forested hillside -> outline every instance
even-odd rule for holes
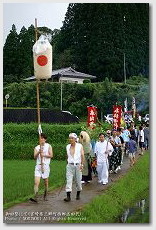
[[[38,37],[43,33],[51,34],[52,38],[51,43],[53,47],[53,69],[61,68],[70,66],[74,68],[78,71],[90,74],[97,76],[96,82],[104,81],[106,77],[114,82],[124,82],[124,55],[125,57],[126,78],[133,76],[144,76],[148,78],[149,70],[149,4],[139,3],[73,3],[68,6],[62,28],[59,30],[56,29],[52,31],[50,28],[42,27],[38,28]],[[16,25],[12,25],[12,28],[5,42],[3,51],[4,79],[4,84],[15,82],[20,82],[25,78],[33,75],[33,65],[32,48],[35,41],[35,29],[33,24],[27,29],[23,27],[18,35]]]

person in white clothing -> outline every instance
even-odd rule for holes
[[[98,182],[103,184],[104,185],[108,183],[108,175],[109,175],[108,171],[109,169],[108,156],[112,156],[111,155],[114,149],[113,148],[113,147],[109,141],[110,140],[105,140],[105,137],[103,133],[100,133],[99,136],[99,141],[96,143],[95,148],[95,152],[97,160],[97,166],[98,178]]]
[[[51,159],[53,156],[53,152],[52,147],[50,144],[46,143],[47,137],[44,133],[41,133],[40,138],[40,145],[36,146],[34,150],[34,159],[36,159],[35,174],[34,191],[35,198],[30,198],[31,201],[35,202],[39,201],[37,199],[39,185],[40,183],[40,178],[43,178],[44,182],[45,189],[44,194],[44,200],[47,200],[48,184],[48,179],[50,171],[50,167],[49,167]]]
[[[64,200],[65,202],[69,202],[71,200],[71,196],[73,179],[75,179],[76,185],[77,194],[76,195],[76,199],[79,200],[80,198],[80,193],[82,189],[82,185],[81,183],[82,177],[82,173],[84,161],[84,152],[83,147],[81,143],[77,143],[77,135],[74,133],[70,133],[69,136],[69,143],[66,147],[67,154],[67,158],[66,175],[66,192],[67,196]]]
[[[139,146],[141,150],[141,154],[140,152],[139,155],[143,155],[144,147],[144,133],[143,128],[141,125],[139,128],[139,137],[138,135]]]

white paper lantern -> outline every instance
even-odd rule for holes
[[[39,39],[36,42],[33,47],[33,51],[34,67],[34,74],[37,80],[38,79],[47,79],[51,78],[52,74],[52,47],[48,40],[46,36],[41,35]]]

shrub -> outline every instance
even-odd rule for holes
[[[85,83],[91,83],[91,80],[90,79],[86,79],[82,82]]]

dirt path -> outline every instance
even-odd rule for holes
[[[49,192],[48,197],[48,201],[43,201],[43,196],[39,196],[39,203],[33,203],[30,201],[16,205],[4,211],[3,218],[3,222],[6,223],[52,223],[57,222],[61,219],[67,216],[75,216],[79,218],[81,214],[81,210],[83,206],[88,203],[96,196],[101,194],[111,185],[117,180],[123,176],[130,169],[128,157],[124,157],[123,166],[122,164],[121,170],[119,170],[117,174],[110,174],[109,179],[109,183],[106,185],[98,184],[97,177],[94,177],[91,183],[83,184],[83,189],[81,193],[81,200],[75,200],[76,193],[75,188],[75,184],[73,184],[73,191],[71,197],[71,202],[67,202],[67,203],[62,200],[66,197],[65,188],[64,186],[60,193],[60,188],[51,192]],[[140,157],[137,153],[136,160]]]

